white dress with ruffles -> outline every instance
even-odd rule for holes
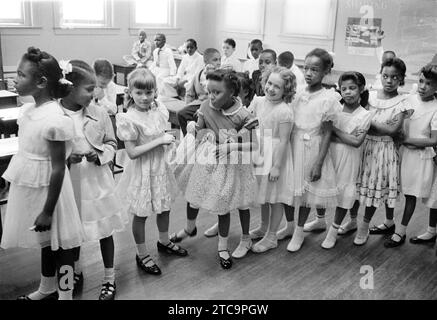
[[[322,126],[323,122],[332,121],[336,119],[338,113],[343,109],[339,102],[341,97],[336,91],[323,88],[317,92],[311,93],[304,91],[298,93],[295,99],[292,103],[294,109],[295,123],[292,135],[292,143],[295,186],[295,206],[301,206],[321,208],[334,207],[337,205],[337,197],[338,191],[335,176],[334,166],[329,148],[322,166],[320,179],[316,181],[310,181],[310,173],[320,151],[320,146],[322,139]]]
[[[431,197],[436,198],[437,196],[430,195],[431,188],[433,183],[434,167],[433,157],[436,155],[432,147],[422,148],[421,149],[402,146],[401,151],[401,190],[403,194],[423,198]],[[418,139],[429,138],[431,135],[431,131],[437,130],[437,100],[433,99],[432,101],[424,102],[419,98],[417,93],[408,97],[404,103],[414,110],[412,116],[404,121],[404,132],[405,136]]]
[[[168,148],[166,146],[160,145],[139,157],[129,161],[125,168],[121,178],[116,187],[116,192],[119,196],[127,212],[140,217],[147,217],[153,214],[158,214],[170,210],[172,203],[176,197],[178,192],[176,180],[168,162]],[[167,122],[169,118],[169,113],[165,106],[157,100],[155,105],[148,111],[139,111],[132,107],[125,113],[120,113],[116,114],[117,135],[121,140],[134,142],[138,146],[148,143],[163,135],[167,126]]]
[[[336,175],[337,186],[339,193],[337,197],[338,199],[338,207],[346,209],[351,209],[357,197],[357,190],[356,185],[358,177],[362,155],[362,151],[361,147],[355,147],[339,142],[331,142],[330,149]],[[333,124],[336,128],[347,134],[353,134],[360,130],[367,131],[370,126],[372,115],[372,113],[360,106],[351,113],[341,112],[334,121]]]
[[[276,159],[275,150],[280,141],[279,136],[279,128],[281,123],[288,123],[293,127],[294,117],[292,108],[284,102],[273,104],[264,97],[254,97],[250,107],[259,121],[259,127],[260,137],[259,141],[262,159],[263,159],[262,170],[255,170],[258,182],[258,189],[257,202],[260,204],[268,203],[272,204],[277,203],[282,203],[292,206],[294,198],[294,174],[291,139],[289,138],[285,147],[278,180],[273,182],[269,180],[269,174],[275,160]]]
[[[48,141],[65,141],[67,148],[67,158],[71,149],[71,141],[73,137],[73,121],[65,115],[58,102],[53,101],[37,107],[32,103],[23,105],[18,119],[19,131],[19,151],[12,159],[2,178],[11,182],[1,247],[6,248],[16,247],[31,248],[41,248],[50,246],[53,251],[60,249],[69,249],[80,246],[83,242],[85,237],[75,200],[69,172],[66,168],[61,191],[53,213],[50,231],[40,232],[30,231],[37,217],[42,211],[47,198],[52,168]]]
[[[115,192],[115,182],[111,171],[107,163],[100,166],[90,162],[84,157],[80,163],[71,164],[70,169],[71,177],[75,196],[85,233],[88,241],[100,240],[112,236],[115,232],[119,232],[123,231],[129,219],[122,209],[119,199]],[[86,154],[93,148],[86,138],[83,131],[83,126],[84,120],[83,109],[76,112],[64,111],[73,119],[75,127],[75,136],[73,140],[73,153]]]

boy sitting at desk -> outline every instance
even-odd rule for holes
[[[186,106],[177,113],[178,122],[184,135],[187,133],[186,128],[188,122],[196,119],[196,113],[202,102],[208,98],[208,93],[206,87],[206,74],[212,72],[220,67],[221,59],[220,53],[217,49],[209,48],[204,51],[203,59],[204,61],[204,67],[196,73],[190,82],[190,84],[186,91],[185,100]]]

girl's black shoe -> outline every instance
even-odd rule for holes
[[[161,271],[159,267],[155,264],[150,256],[151,255],[146,255],[145,257],[141,259],[137,254],[136,256],[136,260],[137,264],[141,269],[150,274],[155,275],[160,275],[161,273]],[[151,261],[154,263],[152,266],[147,266],[146,264]]]

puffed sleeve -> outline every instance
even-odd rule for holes
[[[169,119],[169,112],[166,106],[160,101],[158,101],[156,100],[158,110],[162,113],[165,119],[165,121],[168,121]]]
[[[431,125],[431,130],[437,130],[437,113],[436,111],[433,115],[433,117],[432,117],[430,125]]]
[[[339,101],[336,96],[333,94],[324,100],[323,100],[321,109],[322,113],[322,122],[333,121],[334,121],[339,113],[342,109],[342,107]]]
[[[125,115],[127,114],[119,113],[117,114],[116,115],[116,119],[117,135],[120,140],[127,141],[132,141],[137,139],[138,137],[138,131],[136,127],[132,121]]]
[[[74,136],[74,127],[73,120],[69,117],[65,115],[60,115],[55,117],[46,119],[48,120],[43,130],[42,135],[46,140],[53,141],[65,141],[72,140]]]
[[[247,109],[248,111],[256,116],[257,116],[258,110],[258,106],[260,102],[263,98],[263,97],[254,96],[253,99]]]
[[[293,123],[294,121],[294,115],[292,107],[289,105],[284,103],[278,111],[276,118],[278,121],[278,123]]]
[[[374,114],[375,113],[370,112],[366,112],[366,113],[362,120],[361,118],[360,129],[367,131],[369,130],[372,118]]]

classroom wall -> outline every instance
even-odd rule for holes
[[[25,29],[0,29],[2,45],[3,62],[7,69],[14,69],[19,59],[29,46],[36,46],[52,54],[59,59],[82,59],[90,63],[97,58],[104,57],[114,63],[121,62],[123,54],[129,54],[133,43],[137,37],[138,29],[130,29],[130,13],[128,1],[114,0],[114,28],[109,30],[93,30],[69,31],[54,29],[54,10],[52,1],[39,1],[34,4],[35,23],[39,28]],[[201,26],[202,20],[203,0],[177,0],[176,30],[154,30],[146,29],[149,40],[153,40],[154,33],[163,31],[167,36],[167,42],[171,45],[178,47],[188,38],[204,38]],[[203,48],[201,41],[198,47]]]
[[[237,55],[242,58],[246,57],[248,43],[251,39],[258,38],[264,42],[264,47],[275,49],[278,53],[289,49],[294,53],[297,60],[302,60],[307,52],[316,47],[324,48],[335,53],[335,64],[334,68],[336,72],[351,70],[356,70],[371,76],[378,72],[380,63],[378,55],[368,56],[349,54],[345,42],[346,25],[349,17],[361,17],[360,8],[365,5],[369,5],[373,7],[374,18],[382,18],[382,28],[385,32],[386,37],[382,40],[382,49],[395,51],[405,60],[409,73],[416,73],[421,66],[430,61],[437,50],[437,41],[435,41],[437,32],[437,0],[338,0],[334,40],[330,46],[324,41],[313,39],[286,38],[280,35],[281,29],[282,14],[284,6],[283,0],[265,0],[265,21],[264,32],[259,34],[231,32],[225,30],[222,23],[223,12],[217,9],[217,33],[215,45],[220,48],[222,40],[228,37],[234,38],[237,43]],[[221,0],[211,0],[207,4],[211,9],[215,6],[216,10]]]

